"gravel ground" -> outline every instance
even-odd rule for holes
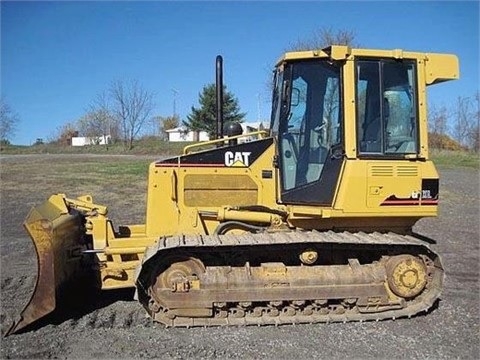
[[[0,358],[160,358],[164,359],[217,358],[259,358],[274,359],[313,358],[338,359],[379,358],[478,359],[480,355],[479,298],[479,182],[478,171],[465,168],[441,169],[441,210],[438,219],[423,219],[415,226],[415,231],[436,240],[437,244],[432,246],[442,257],[446,273],[445,287],[440,303],[431,312],[408,319],[392,321],[338,324],[289,325],[285,326],[176,329],[166,328],[147,319],[141,306],[131,299],[131,292],[123,291],[99,298],[94,309],[71,318],[56,319],[35,330],[2,338]],[[5,172],[9,161],[23,162],[31,157],[2,158],[1,217],[1,324],[4,329],[8,324],[12,315],[19,312],[26,302],[34,286],[36,265],[33,248],[20,225],[33,202],[41,202],[44,195],[28,175],[17,179]],[[128,206],[120,210],[113,204],[109,204],[115,212],[111,216],[117,225],[117,219],[128,219]],[[44,160],[41,156],[35,159],[45,166],[51,158]],[[15,180],[23,185],[12,191]]]

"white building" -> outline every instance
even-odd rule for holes
[[[188,131],[183,127],[177,127],[166,131],[168,135],[168,141],[174,142],[189,141],[208,141],[209,139],[208,133],[204,131],[198,132]],[[248,134],[260,130],[268,130],[268,126],[265,126],[263,122],[246,122],[241,124],[243,130],[243,134]],[[256,136],[241,138],[238,142],[247,142],[256,139]]]
[[[265,126],[263,122],[245,122],[241,124],[243,130],[243,134],[247,134],[258,131],[263,130],[268,131],[268,126]],[[253,141],[259,138],[255,135],[253,136],[249,136],[244,138],[240,138],[239,141],[240,143]]]
[[[167,130],[166,131],[168,135],[168,140],[172,142],[191,141],[208,141],[209,139],[208,133],[204,131],[198,132],[191,131],[187,131],[185,127],[179,127]]]
[[[76,146],[97,145],[107,145],[111,143],[111,136],[109,135],[102,135],[104,136],[96,137],[72,137],[72,143],[71,141],[72,146]]]

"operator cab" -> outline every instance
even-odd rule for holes
[[[416,71],[416,60],[379,58],[355,57],[353,67],[346,67],[346,58],[335,60],[328,56],[312,58],[301,58],[297,56],[289,60],[287,56],[277,67],[275,74],[271,125],[272,133],[278,140],[278,160],[281,188],[281,201],[287,203],[331,205],[344,159],[346,138],[351,138],[354,134],[345,134],[346,122],[356,122],[356,158],[401,158],[418,152],[418,129]],[[355,82],[356,119],[351,117],[346,120],[343,83],[352,84]]]

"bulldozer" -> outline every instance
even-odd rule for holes
[[[217,119],[215,139],[186,146],[182,154],[153,162],[149,164],[145,223],[114,227],[106,206],[95,204],[90,194],[71,199],[64,194],[56,194],[29,212],[24,225],[34,244],[38,259],[38,276],[33,296],[7,334],[18,332],[61,306],[64,298],[78,290],[80,279],[104,291],[123,288],[135,288],[135,297],[153,320],[171,327],[289,324],[378,320],[410,317],[429,310],[441,296],[444,272],[440,256],[435,253],[428,238],[413,231],[414,224],[421,218],[436,216],[439,202],[439,177],[428,151],[427,102],[426,86],[459,78],[458,58],[452,54],[410,52],[399,49],[379,50],[333,45],[323,49],[287,52],[277,62],[273,72],[271,121],[268,129],[243,134],[239,123],[223,124],[223,63],[219,55],[216,63]]]

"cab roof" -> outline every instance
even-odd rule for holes
[[[405,51],[401,49],[390,49],[392,50],[378,49],[352,48],[348,46],[340,45],[333,45],[325,48],[314,50],[286,52],[277,62],[277,67],[286,62],[301,60],[316,59],[330,59],[336,61],[347,61],[352,60],[357,57],[368,58],[377,58],[401,60],[406,59],[416,60],[418,64],[424,64],[426,80],[426,84],[432,84],[459,78],[459,64],[457,56],[453,54],[435,53],[417,52]]]

